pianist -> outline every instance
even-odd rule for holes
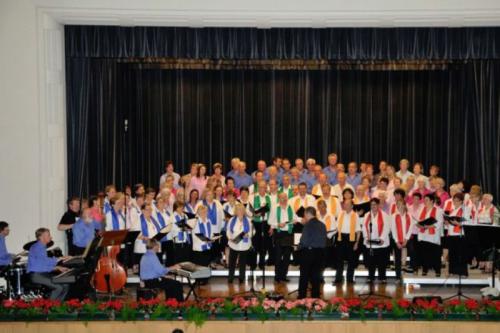
[[[170,268],[165,267],[160,263],[157,254],[161,245],[154,239],[149,239],[146,244],[146,251],[140,261],[140,277],[146,288],[161,288],[165,291],[165,299],[174,298],[178,301],[184,301],[183,290],[181,283],[172,279],[166,278],[166,275],[170,269],[179,269],[178,265],[171,266]]]
[[[37,241],[30,247],[29,251],[27,267],[27,271],[30,275],[31,279],[33,283],[45,286],[51,290],[50,299],[63,301],[69,289],[69,285],[65,284],[57,284],[53,282],[53,272],[58,271],[63,272],[68,270],[68,268],[56,265],[60,259],[65,260],[69,259],[69,257],[57,258],[48,257],[46,245],[51,241],[50,229],[44,228],[37,229],[35,234]]]

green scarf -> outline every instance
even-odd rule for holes
[[[287,195],[289,199],[293,197],[294,196],[293,191],[292,185],[291,187],[290,185],[287,191]],[[279,191],[279,193],[283,193],[284,191],[283,187],[281,187]]]
[[[255,210],[259,210],[257,209],[261,208],[261,202],[260,195],[257,193],[258,194],[254,195],[254,204],[253,206]],[[271,206],[271,202],[270,197],[266,194],[265,197],[266,205],[270,210]],[[263,221],[262,216],[258,215],[260,216],[255,216],[253,219],[254,222],[261,222]],[[267,221],[268,214],[267,212],[266,215],[266,219]]]
[[[287,208],[288,221],[286,222],[290,222],[293,221],[293,211],[290,205]],[[277,219],[279,225],[281,222],[281,206],[278,206],[277,209]],[[293,228],[293,223],[290,223],[287,225],[288,229],[288,233],[291,234],[292,234]],[[277,231],[278,229],[278,232],[281,232],[281,227],[280,229],[278,225]]]

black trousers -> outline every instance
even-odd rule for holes
[[[320,248],[316,248],[314,249],[302,249],[299,253],[300,271],[299,286],[298,299],[307,298],[307,288],[309,283],[311,283],[312,290],[311,291],[311,298],[319,298],[320,294],[320,287],[322,276],[324,249]]]
[[[191,244],[186,242],[187,243],[174,243],[173,246],[174,260],[174,264],[181,263],[179,262],[191,261],[192,259],[192,246]]]
[[[144,283],[147,288],[160,288],[164,290],[166,300],[167,299],[174,298],[178,301],[182,302],[184,300],[182,284],[178,281],[166,278],[160,278],[158,279],[145,280]]]
[[[342,238],[341,241],[336,241],[337,256],[336,267],[336,276],[335,281],[339,282],[343,280],[344,262],[346,261],[348,262],[347,273],[347,282],[354,282],[354,273],[356,266],[356,258],[354,248],[355,242],[351,242],[349,239],[349,234],[342,234]]]
[[[198,265],[205,266],[209,266],[211,261],[211,258],[212,254],[210,250],[205,250],[207,251],[193,251],[193,257],[192,255],[193,263],[194,263]]]
[[[282,281],[286,280],[288,272],[292,250],[292,246],[275,245],[275,280]]]
[[[272,241],[269,235],[269,230],[270,228],[266,220],[261,222],[254,222],[253,225],[255,229],[255,233],[252,239],[252,243],[254,250],[252,253],[250,261],[250,265],[254,270],[257,266],[261,268],[265,266],[265,258],[270,246]]]
[[[414,270],[418,269],[418,256],[417,243],[418,245],[417,235],[412,235],[410,239],[407,242],[406,249],[407,247],[407,254],[410,258],[410,267]]]
[[[456,236],[448,236],[448,245],[449,253],[448,251],[449,267],[449,274],[455,274],[465,276],[469,275],[468,274],[467,264],[468,260],[467,242],[464,237]]]
[[[251,250],[241,251],[237,251],[230,248],[229,253],[229,260],[228,264],[229,268],[229,275],[228,279],[231,283],[232,282],[234,278],[234,274],[236,266],[237,261],[238,261],[239,271],[239,280],[240,282],[244,282],[246,271],[246,266],[248,254]],[[239,257],[239,262],[238,260]]]
[[[424,241],[418,241],[418,252],[419,263],[422,267],[424,273],[427,273],[429,269],[433,269],[436,274],[441,274],[441,260],[442,250],[441,246],[430,242]]]
[[[383,248],[373,248],[371,249],[367,247],[365,252],[366,262],[368,266],[369,276],[369,280],[373,281],[375,278],[375,272],[378,271],[378,280],[386,280],[386,270],[389,257],[389,247]]]
[[[391,238],[390,243],[391,241],[391,252],[393,253],[394,257],[394,261],[396,277],[397,279],[401,279],[402,275],[402,265],[401,261],[402,255],[402,249],[398,248],[397,243]]]
[[[174,248],[174,244],[172,240],[171,240],[166,241],[161,243],[161,248],[162,258],[164,258],[164,260],[162,261],[165,266],[171,266],[175,263]]]

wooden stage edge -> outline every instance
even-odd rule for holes
[[[500,332],[500,324],[496,322],[422,321],[343,321],[267,321],[263,323],[259,321],[207,321],[200,327],[181,321],[121,322],[117,321],[73,322],[6,322],[0,323],[0,332],[5,333],[99,333],[122,332],[133,333],[156,332],[169,333],[176,329],[181,329],[185,333],[193,332],[214,333],[232,332],[237,333],[243,332],[274,333],[284,332],[289,333],[299,332],[330,333],[355,333],[359,332],[368,333],[422,333],[426,332],[439,333],[493,333]]]

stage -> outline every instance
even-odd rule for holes
[[[228,332],[242,333],[247,332],[271,333],[282,332],[292,333],[297,332],[306,332],[325,333],[329,332],[344,333],[362,332],[367,333],[421,333],[428,332],[451,333],[491,333],[500,332],[500,325],[495,322],[460,322],[456,321],[444,322],[412,321],[413,322],[395,321],[305,321],[301,322],[295,321],[268,321],[264,323],[257,321],[208,321],[199,329],[193,324],[189,324],[185,322],[120,322],[54,322],[46,323],[42,322],[30,323],[2,323],[2,333],[39,333],[43,332],[58,333],[93,333],[126,332],[130,333],[157,332],[169,333],[180,328],[184,333],[193,332],[215,333]]]

